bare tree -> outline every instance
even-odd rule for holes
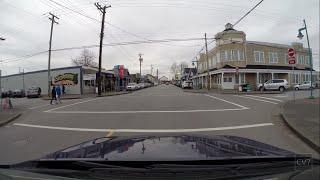
[[[175,62],[171,65],[170,70],[170,71],[173,76],[174,77],[178,77],[178,74],[180,74],[181,76],[183,69],[188,67],[188,64],[186,62],[182,62],[179,64],[178,64]]]
[[[74,58],[71,59],[73,65],[83,66],[96,67],[99,65],[94,61],[96,57],[93,51],[91,51],[87,49],[83,49],[78,57]]]

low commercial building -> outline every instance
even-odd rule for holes
[[[68,67],[52,69],[50,70],[51,78],[51,83],[58,85],[64,85],[66,94],[86,94],[95,93],[97,85],[96,80],[96,74],[98,73],[98,69],[96,68],[84,66],[71,66],[73,67]],[[40,71],[36,71],[17,74],[10,75],[1,77],[1,85],[2,91],[5,91],[18,89],[22,89],[26,90],[30,87],[40,87],[42,94],[48,94],[48,70],[41,70]],[[113,71],[102,70],[102,91],[111,91],[115,89],[115,79]]]
[[[317,81],[319,72],[314,71],[311,67],[309,58],[308,49],[304,47],[302,43],[295,42],[290,45],[271,43],[267,42],[249,41],[246,40],[246,34],[242,31],[235,30],[229,22],[226,26],[224,31],[215,34],[216,46],[208,52],[208,62],[205,54],[201,54],[198,63],[198,68],[199,74],[193,77],[194,84],[198,87],[206,88],[208,85],[210,88],[227,89],[237,89],[240,84],[248,83],[256,90],[257,85],[271,79],[286,79],[289,83],[289,85],[293,85],[311,80],[311,75],[310,70],[313,70],[313,80]],[[289,64],[288,59],[287,52],[289,48],[293,48],[296,52],[296,63],[294,66],[294,72],[292,69],[292,65]]]

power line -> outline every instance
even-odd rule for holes
[[[258,3],[252,8],[244,15],[237,21],[233,24],[233,27],[237,24],[249,14],[258,6],[265,0],[262,0]]]

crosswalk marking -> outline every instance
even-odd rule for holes
[[[283,101],[278,99],[272,98],[261,96],[249,95],[245,95],[247,96],[259,98],[270,100],[274,101],[283,102]]]
[[[244,96],[234,95],[235,96],[243,98],[251,99],[254,100],[268,103],[273,104],[278,104],[278,103],[266,100],[260,99],[255,98],[251,97]]]

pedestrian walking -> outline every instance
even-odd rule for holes
[[[65,95],[66,94],[65,91],[65,87],[63,83],[62,88],[62,94]]]
[[[59,103],[61,103],[61,89],[59,85],[56,87],[56,95],[57,97],[56,98]]]
[[[52,104],[52,101],[55,100],[55,105],[57,102],[56,93],[56,89],[54,85],[52,88],[51,95],[51,99],[50,104]]]

